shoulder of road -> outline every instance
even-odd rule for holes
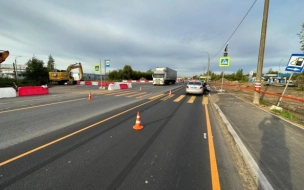
[[[231,94],[225,93],[212,94],[210,100],[215,107],[242,154],[245,161],[251,170],[251,173],[258,186],[264,189],[291,189],[294,187],[304,187],[304,182],[300,179],[304,179],[304,175],[303,168],[299,167],[299,165],[304,165],[303,157],[304,149],[304,145],[302,140],[304,135],[304,130],[299,126],[281,118],[271,113],[261,109],[257,106],[247,102]]]

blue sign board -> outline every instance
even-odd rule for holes
[[[105,63],[106,67],[110,67],[110,60],[105,60]]]
[[[304,54],[292,54],[289,60],[287,67],[286,66],[285,71],[300,73],[302,73],[304,66]]]

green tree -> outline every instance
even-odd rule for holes
[[[55,61],[51,55],[49,55],[49,59],[47,65],[48,71],[50,72],[54,70],[55,66]]]
[[[298,77],[297,75],[296,81],[296,85],[302,89],[303,91],[304,89],[304,70]],[[296,34],[299,36],[300,40],[301,47],[300,48],[301,51],[304,52],[304,22],[302,25],[302,28],[299,34]]]
[[[235,76],[235,80],[239,80],[238,81],[242,80],[243,76],[243,69],[239,69],[236,73]]]
[[[133,71],[130,65],[125,65],[123,69],[123,79],[127,79],[126,80],[134,78],[133,77]]]
[[[270,74],[277,74],[278,72],[277,71],[273,71],[271,67],[267,73]]]
[[[300,40],[301,47],[300,48],[301,51],[304,52],[304,22],[302,25],[302,28],[299,34],[296,34],[299,36]]]
[[[25,80],[26,80],[31,84],[36,85],[40,85],[47,84],[48,82],[48,70],[45,66],[44,68],[44,62],[34,57],[31,59],[26,63],[27,67],[25,73]]]

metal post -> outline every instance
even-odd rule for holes
[[[258,61],[256,78],[256,82],[261,83],[261,79],[263,67],[264,53],[265,49],[266,35],[267,28],[268,14],[269,4],[269,0],[265,0],[264,4],[264,8],[262,25],[260,42],[259,53]],[[260,94],[259,93],[255,91],[254,94],[253,103],[255,104],[259,104],[260,96]]]
[[[101,85],[101,89],[103,87],[102,84],[102,77],[101,64],[101,58],[100,61],[100,75]]]
[[[221,88],[220,92],[223,92],[223,87],[224,73],[224,68],[223,68],[222,81]]]
[[[209,53],[204,51],[199,51],[202,53],[206,53],[208,56],[208,65],[207,78],[207,83],[209,79],[210,65],[210,58]]]
[[[281,61],[285,60],[283,59],[281,59],[279,63],[279,70],[278,77],[280,77],[280,69]]]
[[[287,82],[283,92],[277,104],[277,106],[278,108],[282,99],[282,97],[284,94],[289,84],[290,79],[291,80],[293,74],[292,72],[289,78],[288,82]]]
[[[106,80],[106,60],[104,60],[104,65],[105,71],[104,75]]]
[[[22,57],[23,56],[18,56],[16,57],[15,58],[15,66],[14,67],[16,68],[15,71],[16,82],[18,82],[18,73],[17,60],[18,57]]]

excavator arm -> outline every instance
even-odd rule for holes
[[[71,71],[72,70],[78,68],[80,77],[80,80],[83,80],[83,71],[81,63],[76,63],[72,65],[70,65],[67,69],[67,73],[70,73]]]
[[[83,80],[83,71],[81,63],[76,63],[68,66],[66,70],[62,71],[49,72],[49,78],[51,82],[57,82],[59,84],[65,84],[63,83],[67,82],[67,84],[73,84],[77,81],[74,81],[74,77],[70,74],[72,74],[71,71],[78,68],[80,77],[80,80]]]
[[[0,50],[0,64],[6,60],[6,59],[9,55],[9,51]]]

